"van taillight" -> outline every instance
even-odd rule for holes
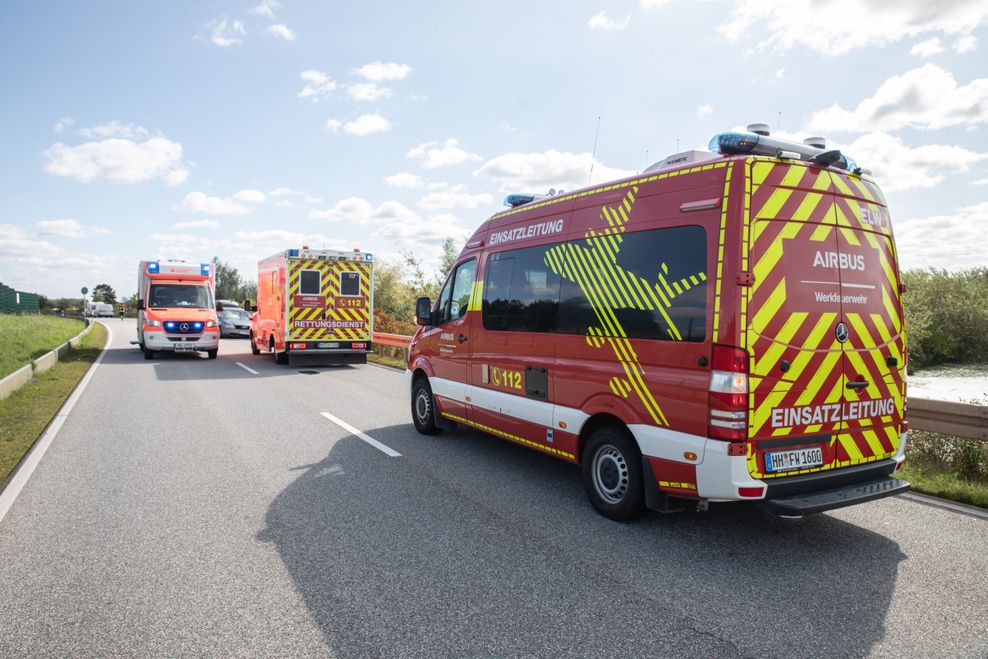
[[[289,345],[289,349],[294,350],[303,350],[307,349],[307,344],[305,343],[290,343]]]
[[[713,345],[712,367],[709,389],[709,415],[708,434],[711,438],[729,441],[743,441],[747,440],[748,422],[748,355],[744,350],[731,346]]]

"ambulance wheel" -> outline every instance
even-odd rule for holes
[[[427,378],[422,377],[413,384],[411,409],[414,426],[419,433],[427,435],[438,434],[441,430],[436,422],[434,398]]]
[[[153,360],[155,355],[154,351],[151,350],[146,348],[143,348],[144,358],[146,360]]]
[[[250,339],[250,343],[251,351],[253,355],[259,355],[261,351],[257,347],[255,343],[253,334],[251,334]]]
[[[287,364],[289,360],[287,351],[280,352],[276,351],[274,352],[275,358],[275,364]]]
[[[207,350],[207,355],[208,359],[216,359],[218,354],[218,350],[209,350],[208,352]]]
[[[624,431],[611,427],[604,427],[593,432],[586,444],[582,457],[584,486],[592,505],[602,515],[616,521],[626,521],[639,517],[644,509],[644,492],[641,455],[633,439]]]

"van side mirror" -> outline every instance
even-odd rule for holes
[[[416,322],[420,325],[428,326],[433,324],[433,319],[431,307],[431,300],[427,297],[423,296],[418,298],[416,302]]]
[[[140,312],[145,310],[145,303],[143,299],[138,299],[137,302],[137,308]]]

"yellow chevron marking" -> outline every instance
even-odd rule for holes
[[[722,283],[724,276],[723,267],[727,220],[727,211],[730,192],[731,177],[733,172],[733,161],[727,171],[724,185],[718,238],[717,265],[715,284],[713,328],[713,334],[712,339],[713,343],[719,343],[721,296]]]

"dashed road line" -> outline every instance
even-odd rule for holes
[[[107,331],[107,338],[102,350],[68,399],[59,410],[45,431],[25,457],[6,486],[0,494],[0,523],[4,519],[17,497],[28,481],[49,447],[52,443],[100,364],[112,342],[113,336],[112,331],[107,324],[101,322]]]
[[[251,368],[240,362],[235,362],[236,364],[237,365],[249,372],[255,375],[259,375],[259,372]]]
[[[322,416],[374,447],[391,457],[401,457],[401,454],[338,418],[326,412],[322,412]]]

